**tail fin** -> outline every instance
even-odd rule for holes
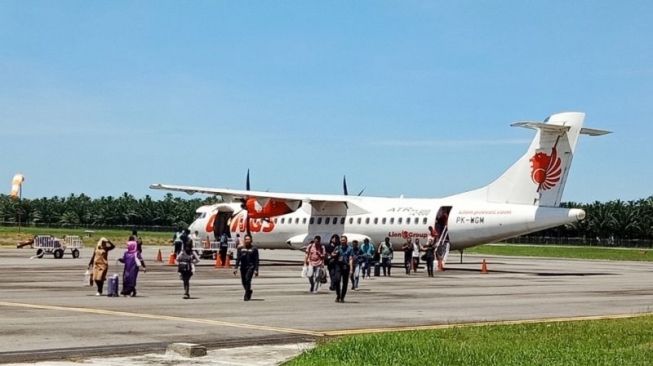
[[[585,113],[567,112],[552,115],[543,122],[521,122],[511,125],[537,130],[536,135],[527,152],[499,178],[484,188],[460,195],[466,198],[484,199],[489,202],[549,206],[556,206],[560,204],[576,145],[580,134],[585,134],[593,136],[603,135],[610,132],[583,128]]]

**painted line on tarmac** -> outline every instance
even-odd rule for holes
[[[206,325],[220,326],[244,329],[274,332],[279,333],[303,335],[315,337],[319,337],[324,336],[324,333],[298,329],[286,328],[230,322],[216,320],[162,315],[129,312],[109,310],[78,307],[71,307],[47,305],[41,305],[24,303],[4,302],[0,301],[0,306],[24,308],[42,310],[62,311],[103,315],[129,317],[156,320],[164,320],[176,322],[190,323],[194,323]]]
[[[473,327],[478,327],[500,325],[542,324],[551,323],[559,323],[579,321],[606,320],[626,319],[652,315],[653,313],[650,312],[646,313],[622,314],[592,316],[566,317],[516,320],[502,321],[477,322],[450,324],[429,325],[417,326],[396,327],[378,328],[354,329],[345,330],[327,331],[321,332],[325,336],[331,337],[355,335],[395,332],[432,330]]]

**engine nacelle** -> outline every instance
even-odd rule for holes
[[[260,218],[267,218],[284,215],[295,211],[289,207],[284,201],[277,201],[270,199],[263,203],[255,198],[248,198],[245,203],[245,207],[248,213],[249,218],[255,219]]]

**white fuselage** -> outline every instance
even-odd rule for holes
[[[292,213],[265,220],[251,218],[250,231],[257,246],[264,249],[302,249],[316,234],[327,240],[334,234],[347,235],[350,241],[368,238],[375,243],[381,242],[388,236],[395,247],[399,247],[409,238],[418,238],[424,244],[429,234],[429,226],[434,226],[437,214],[441,207],[451,207],[448,220],[448,231],[452,249],[461,249],[505,239],[552,227],[575,222],[584,218],[585,214],[582,210],[511,204],[495,204],[484,202],[479,203],[446,199],[418,199],[359,197],[354,200],[358,207],[365,209],[369,213],[355,214],[348,214],[346,209],[315,213],[315,208],[306,204]],[[216,240],[213,231],[213,224],[218,212],[231,213],[228,224],[230,236],[243,235],[246,231],[245,219],[246,213],[238,203],[224,203],[198,208],[197,217],[189,229],[193,232],[197,231],[202,240]]]

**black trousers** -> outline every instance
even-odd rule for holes
[[[223,264],[226,263],[227,253],[227,248],[221,248],[219,251],[219,253],[221,261]]]
[[[404,265],[406,273],[406,274],[410,274],[412,263],[412,255],[409,255],[404,257]]]
[[[181,275],[183,283],[184,289],[184,293],[185,295],[189,295],[190,281],[191,276],[192,278],[192,273],[188,273],[190,274],[183,274]]]
[[[180,242],[175,242],[174,245],[174,252],[176,256],[181,252],[182,248],[182,243]]]
[[[428,276],[432,277],[433,276],[434,266],[434,257],[430,257],[428,256],[426,257],[426,261]]]
[[[391,276],[391,267],[392,269],[391,259],[388,257],[384,257],[386,258],[382,258],[382,262],[383,274],[385,276]]]
[[[335,289],[335,273],[336,263],[332,260],[327,264],[327,268],[329,275],[329,277],[330,289],[333,290]]]
[[[344,300],[347,292],[349,279],[349,274],[350,268],[348,264],[336,264],[334,272],[334,280],[333,284],[337,295],[337,299]]]
[[[254,274],[254,267],[244,267],[246,268],[241,267],[240,271],[241,275],[241,279],[242,285],[246,293],[249,293],[251,290],[252,281]]]
[[[101,294],[103,293],[103,289],[104,281],[100,281],[96,280],[95,283],[97,287],[97,292]]]

